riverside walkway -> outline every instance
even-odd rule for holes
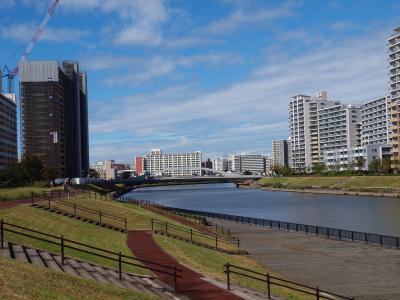
[[[354,296],[358,300],[385,300],[400,299],[400,250],[387,248],[355,242],[340,241],[317,237],[301,233],[290,232],[251,225],[209,218],[212,223],[220,225],[230,229],[232,234],[241,241],[241,246],[249,252],[251,257],[265,265],[268,269],[294,281],[313,286],[318,286],[322,289],[343,295]]]

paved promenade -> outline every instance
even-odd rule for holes
[[[322,289],[346,296],[355,296],[357,300],[377,300],[400,299],[400,250],[380,247],[361,243],[332,240],[307,235],[303,233],[288,232],[281,230],[274,230],[257,226],[215,219],[209,219],[213,222],[230,229],[234,236],[240,239],[242,247],[250,252],[250,256],[262,263],[271,270],[297,282],[314,286],[318,286]]]

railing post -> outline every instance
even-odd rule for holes
[[[241,240],[237,239],[237,248],[240,249],[240,241]]]
[[[123,279],[122,278],[122,255],[121,250],[118,255],[119,271],[119,280]]]
[[[193,232],[191,228],[190,230],[190,239],[193,244]]]
[[[100,225],[102,222],[102,215],[100,210],[99,212],[99,219]]]
[[[58,191],[58,199],[61,200],[61,191]]]
[[[51,204],[50,203],[51,199],[50,201],[50,196],[48,199],[48,208],[50,209]]]
[[[0,221],[0,226],[1,242],[1,247],[3,250],[4,246],[4,222],[2,218]]]
[[[60,238],[61,240],[60,244],[61,246],[61,260],[63,266],[64,264],[64,238],[62,234]]]
[[[351,238],[353,242],[354,240],[354,231],[351,231]]]
[[[267,287],[268,299],[271,299],[271,291],[270,286],[271,284],[270,279],[270,275],[271,274],[267,273]]]
[[[218,249],[218,236],[215,236],[215,239],[216,249]]]
[[[74,203],[74,216],[76,216],[76,203]]]
[[[396,246],[398,250],[399,248],[399,238],[397,237],[396,242]]]
[[[168,222],[165,222],[165,226],[166,234],[168,234]]]
[[[230,265],[228,262],[225,266],[227,277],[227,290],[230,290],[231,289],[230,278]]]
[[[31,204],[34,204],[34,194],[32,191],[31,196]]]
[[[124,226],[125,224],[125,232],[127,232],[127,218],[125,218],[124,222],[125,222]]]
[[[176,294],[178,290],[177,279],[177,268],[175,264],[174,266],[174,290]]]
[[[383,244],[383,237],[384,236],[380,235],[380,245],[382,248]]]
[[[320,292],[319,287],[316,287],[316,299],[319,300],[320,298]]]
[[[152,233],[154,230],[154,221],[152,217],[151,219],[151,225]]]

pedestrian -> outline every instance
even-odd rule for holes
[[[69,187],[67,180],[65,180],[63,186],[64,192],[64,196],[67,197],[68,200],[70,198]]]

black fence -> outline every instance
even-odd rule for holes
[[[93,218],[91,220],[98,222],[101,224],[114,226],[127,232],[127,219],[119,216],[113,215],[103,211],[94,209],[73,203],[66,202],[58,199],[66,199],[64,198],[54,197],[54,194],[43,193],[43,195],[35,193],[32,193],[31,198],[31,203],[34,204],[36,200],[36,202],[48,203],[47,204],[48,209],[54,208],[61,211],[71,213],[75,216],[89,216],[89,218]]]
[[[240,241],[237,239],[232,240],[228,240],[221,238],[216,235],[212,235],[184,227],[152,218],[151,221],[151,225],[152,231],[159,231],[167,233],[165,234],[177,232],[180,237],[186,238],[192,242],[196,242],[209,244],[215,245],[215,249],[223,250],[228,249],[233,246],[238,249],[240,248]]]
[[[332,228],[320,226],[295,223],[271,220],[233,215],[201,211],[192,210],[177,208],[159,206],[164,210],[172,210],[185,213],[194,214],[206,217],[226,220],[249,224],[277,229],[285,230],[295,232],[301,232],[334,239],[350,241],[357,241],[383,246],[391,247],[399,249],[400,243],[400,238],[392,236],[369,233],[348,230]]]
[[[227,288],[229,291],[231,288],[231,284],[232,276],[239,277],[243,277],[251,279],[257,281],[265,283],[267,290],[267,299],[271,299],[271,287],[276,286],[287,289],[293,291],[297,293],[304,294],[313,297],[317,300],[323,299],[332,300],[354,300],[354,297],[351,298],[326,291],[319,289],[319,287],[313,287],[306,285],[301,284],[291,281],[273,276],[268,273],[266,274],[258,272],[242,267],[234,265],[228,263],[224,265],[224,273],[226,274]]]
[[[100,257],[112,261],[116,263],[120,281],[122,277],[123,266],[132,266],[167,275],[171,277],[173,281],[172,285],[176,293],[177,287],[177,279],[182,277],[177,273],[183,271],[175,266],[157,263],[151,261],[139,259],[132,256],[125,255],[120,252],[111,251],[107,249],[97,247],[84,243],[68,239],[63,236],[59,236],[52,234],[43,232],[7,222],[2,219],[0,221],[0,247],[4,249],[4,241],[6,240],[5,233],[6,232],[16,235],[41,241],[49,244],[58,246],[62,265],[64,265],[67,258],[65,255],[65,250],[68,249],[74,250],[85,254]],[[12,235],[7,234],[7,240],[12,240]]]

